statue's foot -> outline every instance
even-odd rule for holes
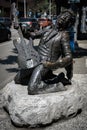
[[[64,86],[67,85],[71,85],[71,80],[70,80],[66,78],[64,73],[63,72],[59,74],[58,77],[59,82],[61,82]]]
[[[57,91],[64,91],[68,89],[60,82],[56,84]]]
[[[51,93],[55,92],[66,91],[67,90],[65,86],[60,82],[56,84],[47,85],[49,86],[45,88],[44,93]]]
[[[42,83],[45,85],[42,87],[38,87],[40,88],[33,90],[35,91],[30,91],[29,89],[28,94],[32,95],[37,94],[41,94],[52,93],[62,91],[64,91],[68,89],[60,82],[56,84],[48,84]]]
[[[65,79],[61,79],[63,80],[61,81],[64,86],[67,85],[71,85],[71,83],[72,85],[71,80],[64,78]]]
[[[46,80],[43,81],[47,84],[56,84],[54,83],[58,84],[60,81],[64,86],[67,85],[71,85],[71,81],[66,78],[65,79],[65,74],[63,72],[58,75],[55,75],[50,78]]]

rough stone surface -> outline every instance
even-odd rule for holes
[[[6,85],[2,92],[3,104],[3,105],[7,110],[9,113],[11,119],[15,125],[20,126],[34,126],[32,127],[39,125],[46,125],[53,122],[54,120],[58,120],[62,118],[64,119],[65,118],[74,116],[77,114],[78,110],[81,110],[83,105],[83,100],[80,87],[79,86],[78,82],[76,83],[74,79],[71,86],[67,86],[67,91],[58,92],[54,93],[45,94],[37,95],[28,95],[27,86],[18,85],[14,83],[14,81],[11,82]]]

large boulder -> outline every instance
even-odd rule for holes
[[[39,125],[46,125],[51,123],[55,120],[57,120],[75,116],[78,112],[79,111],[81,111],[83,103],[83,99],[81,95],[81,89],[79,89],[79,83],[74,80],[73,79],[72,85],[68,85],[66,91],[64,91],[53,93],[44,94],[34,95],[28,95],[27,86],[19,85],[14,83],[14,81],[11,82],[7,84],[4,88],[2,92],[3,101],[3,105],[7,110],[9,113],[11,119],[15,125],[20,126],[29,126],[33,127]]]

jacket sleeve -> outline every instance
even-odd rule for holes
[[[71,63],[73,59],[72,60],[72,55],[70,47],[70,41],[68,32],[64,32],[62,33],[61,44],[62,56],[57,62],[58,65],[59,63],[59,67],[65,67],[69,65],[70,63],[71,65]]]
[[[34,39],[38,37],[40,38],[43,34],[47,32],[47,30],[46,29],[42,29],[44,30],[40,30],[35,32],[30,32],[30,36],[33,40]]]

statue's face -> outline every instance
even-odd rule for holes
[[[57,22],[58,28],[66,29],[73,25],[75,18],[72,14],[67,11],[63,13],[61,13],[58,17]]]

